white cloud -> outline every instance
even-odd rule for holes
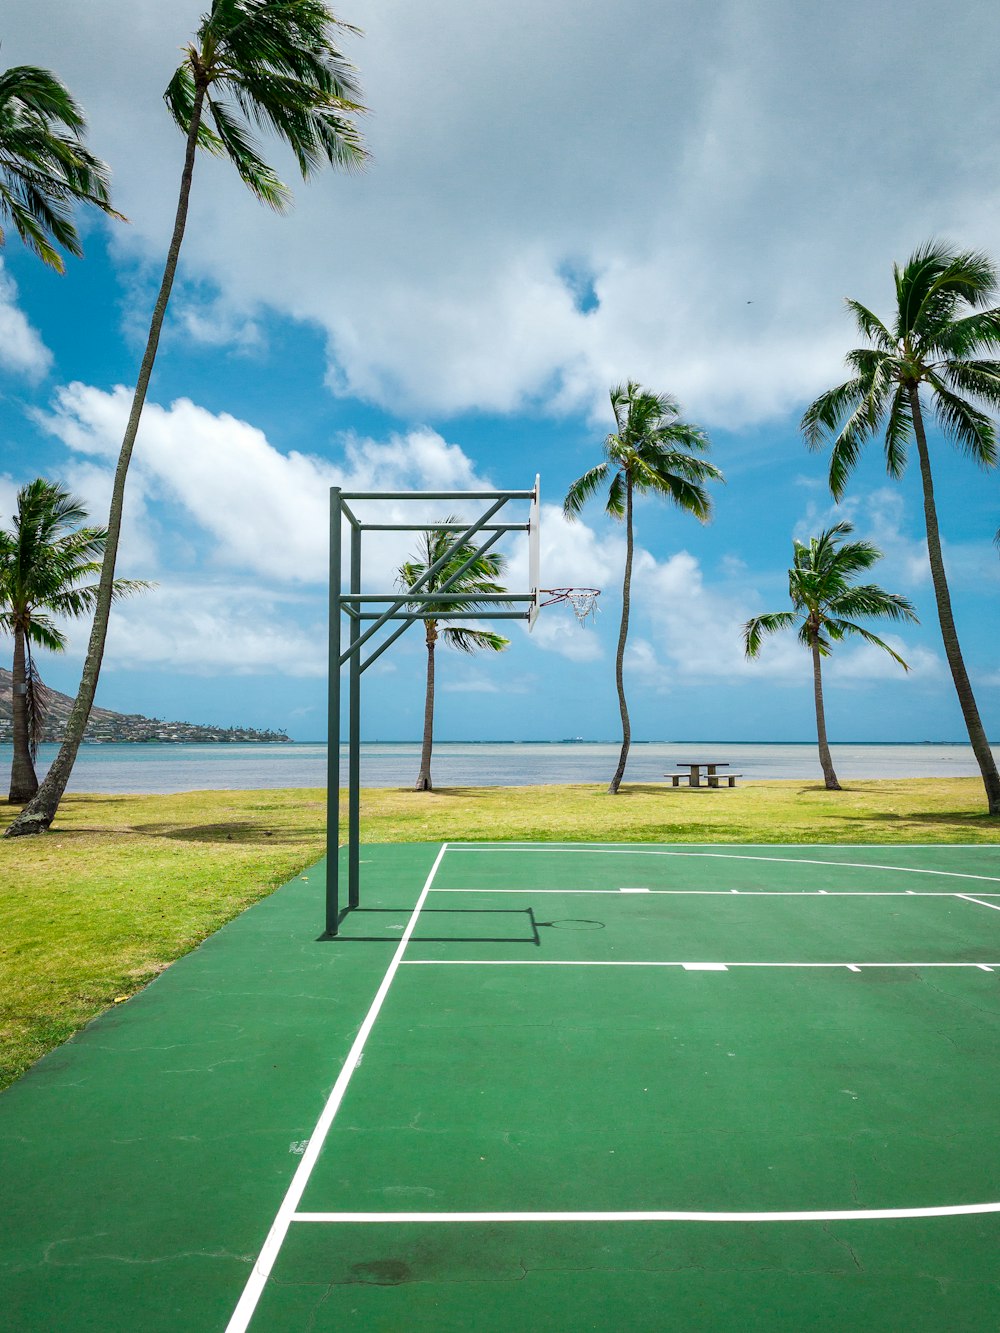
[[[13,374],[24,376],[33,382],[47,374],[52,362],[52,355],[19,306],[17,285],[7,272],[0,258],[0,367]]]
[[[686,684],[710,680],[757,679],[774,683],[806,680],[811,670],[809,657],[792,630],[766,638],[757,659],[747,660],[743,646],[742,625],[753,615],[762,613],[758,597],[750,587],[720,589],[708,583],[698,560],[685,550],[660,563],[645,551],[637,553],[633,606],[647,614],[655,631],[648,642],[640,642],[630,667],[646,677],[662,671],[663,679]],[[902,678],[903,669],[881,650],[867,644],[841,643],[824,663],[824,675],[838,685]],[[918,646],[909,646],[899,636],[880,634],[910,664],[909,678],[936,681],[942,674],[941,660],[934,652]]]
[[[882,486],[868,491],[857,491],[838,504],[819,505],[810,502],[803,517],[796,526],[795,537],[803,541],[838,522],[846,520],[853,523],[855,530],[849,540],[871,540],[883,553],[883,558],[871,571],[872,580],[893,591],[919,598],[921,619],[930,624],[936,617],[922,514],[908,507],[907,498],[898,487]],[[1000,565],[995,548],[985,535],[981,541],[950,542],[946,531],[941,534],[943,555],[949,586],[952,591],[969,590],[981,596],[984,591],[1000,589]]]
[[[17,495],[22,483],[17,482],[8,475],[0,475],[0,527],[10,528],[17,505]]]
[[[343,465],[295,452],[285,455],[273,447],[259,429],[228,414],[214,414],[186,399],[179,399],[167,408],[147,402],[127,482],[128,511],[145,521],[144,506],[153,499],[175,503],[214,541],[215,561],[282,581],[319,584],[328,578],[329,489],[405,491],[481,489],[488,485],[459,447],[430,430],[417,430],[382,441],[354,438],[347,440]],[[58,390],[51,413],[39,415],[40,423],[72,450],[93,462],[69,472],[76,483],[106,511],[110,461],[117,456],[131,400],[131,391],[120,386],[110,393],[77,383]],[[413,534],[376,534],[367,574],[391,588],[395,570],[412,546]],[[382,504],[377,517],[386,522],[441,517],[447,501],[421,506],[401,502]],[[373,519],[376,507],[360,503],[358,512]]]
[[[211,348],[229,348],[242,356],[261,352],[266,347],[266,337],[259,322],[240,313],[228,309],[219,301],[198,301],[190,297],[174,295],[170,309],[170,333],[175,337],[182,337]]]
[[[293,601],[267,588],[243,582],[236,584],[189,583],[173,580],[170,584],[119,604],[111,619],[105,665],[111,669],[145,667],[211,676],[274,673],[289,677],[325,678],[327,670],[326,633],[323,622],[302,625],[294,615],[302,609]]]
[[[897,636],[883,633],[878,636],[906,661],[910,669],[907,673],[887,653],[873,645],[862,643],[855,646],[838,645],[823,665],[824,677],[837,684],[867,683],[881,680],[900,681],[904,679],[934,682],[949,680],[943,659],[937,654],[921,646],[909,646]]]
[[[374,160],[363,176],[324,173],[305,186],[273,142],[265,149],[296,189],[296,211],[281,219],[256,206],[227,164],[203,156],[198,164],[182,269],[190,279],[219,285],[225,310],[273,310],[317,324],[329,339],[331,385],[403,413],[510,410],[538,398],[545,407],[590,406],[626,374],[676,391],[695,420],[731,425],[781,414],[836,379],[842,350],[853,340],[839,301],[847,291],[879,309],[891,298],[890,263],[934,232],[989,248],[995,240],[997,149],[998,90],[987,54],[1000,40],[1000,12],[961,0],[942,27],[933,0],[912,0],[904,33],[893,8],[849,0],[834,6],[774,3],[623,0],[613,12],[578,0],[516,0],[504,7],[469,6],[456,0],[356,0],[347,16],[368,34],[346,42],[373,111],[365,125]],[[203,0],[88,0],[67,23],[65,0],[34,0],[6,16],[5,57],[56,67],[91,113],[93,146],[116,166],[115,197],[133,225],[112,228],[120,253],[160,264],[176,197],[181,141],[158,98],[204,6]],[[109,80],[103,55],[109,30],[116,34],[115,77]],[[884,95],[903,86],[921,88],[917,101]],[[963,124],[961,152],[940,126]],[[940,78],[940,69],[962,68],[961,80]],[[596,308],[581,309],[581,290],[596,297]]]
[[[184,398],[166,408],[152,401],[146,405],[129,476],[122,561],[130,573],[156,574],[156,545],[169,539],[156,517],[157,504],[174,504],[211,541],[212,563],[287,584],[323,585],[328,577],[328,494],[331,484],[350,491],[490,490],[494,486],[459,448],[428,428],[379,440],[353,436],[344,440],[343,462],[276,450],[259,429],[228,414],[214,414]],[[110,393],[79,383],[58,390],[52,411],[39,417],[42,424],[81,458],[67,468],[67,478],[86,499],[93,513],[105,513],[110,489],[110,461],[116,456],[130,405],[130,391],[120,386]],[[541,576],[545,586],[607,586],[618,580],[624,545],[620,532],[600,537],[583,522],[568,522],[557,505],[543,505],[541,535]],[[602,652],[598,638],[581,629],[565,608],[552,608],[541,615],[534,634],[534,644],[576,661],[596,660]],[[413,532],[367,533],[364,558],[365,587],[393,590],[397,568],[415,547]],[[457,502],[351,502],[360,518],[388,523],[440,520],[449,512],[464,516],[483,512],[480,505]],[[505,586],[516,592],[528,591],[527,541],[523,536],[506,542],[510,558]],[[503,513],[513,523],[527,520],[527,502],[511,502],[517,511]],[[169,537],[175,562],[186,539],[172,524]]]
[[[455,693],[491,694],[507,695],[528,693],[531,688],[531,682],[521,679],[499,681],[483,673],[478,673],[455,680],[446,680],[439,686],[444,692]]]

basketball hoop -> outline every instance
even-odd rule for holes
[[[600,589],[567,587],[565,588],[539,589],[540,593],[545,594],[547,598],[538,604],[544,606],[567,601],[571,606],[579,623],[583,624],[589,616],[597,614],[597,599],[600,595]]]

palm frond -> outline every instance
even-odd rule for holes
[[[228,155],[246,185],[259,200],[280,212],[288,206],[291,195],[254,143],[249,124],[274,135],[290,148],[304,180],[324,162],[347,170],[364,165],[368,155],[355,120],[364,113],[356,72],[332,41],[336,34],[359,32],[336,18],[324,0],[214,0],[210,13],[205,16],[183,62],[168,86],[164,97],[177,124],[186,131],[194,113],[198,88],[203,88],[213,127],[199,126],[199,146]]]
[[[789,571],[789,593],[793,606],[802,614],[798,639],[806,647],[816,646],[822,656],[829,656],[833,645],[849,634],[859,634],[868,641],[883,648],[898,660],[898,655],[852,620],[855,616],[913,621],[917,619],[913,606],[904,596],[888,592],[874,584],[859,585],[851,582],[855,575],[870,568],[883,554],[871,541],[844,541],[853,531],[853,524],[842,520],[806,542],[795,540],[793,544],[793,563]]]
[[[896,387],[886,413],[884,437],[886,470],[889,476],[897,479],[902,476],[908,459],[909,447],[913,437],[913,425],[911,405],[907,385],[899,382]]]
[[[877,636],[861,626],[843,619],[830,620],[826,623],[831,631],[835,628],[839,639],[851,636],[858,636],[868,643],[883,650],[908,672],[910,668],[904,659],[893,649]]]
[[[0,217],[10,221],[24,244],[50,266],[61,272],[65,267],[59,248],[77,256],[83,253],[73,219],[74,205],[91,204],[119,220],[123,217],[111,205],[108,167],[82,143],[87,124],[82,112],[64,85],[50,71],[32,66],[15,66],[0,74]]]
[[[955,393],[973,397],[988,405],[995,412],[1000,412],[1000,362],[991,360],[951,360],[944,362],[936,372]]]
[[[690,513],[703,523],[708,521],[711,515],[711,499],[704,487],[679,472],[662,472],[646,466],[642,461],[637,459],[631,474],[635,488],[639,493],[650,493],[673,502],[679,508]],[[715,468],[711,470],[721,479]]]
[[[27,645],[25,679],[25,706],[27,718],[28,746],[32,764],[36,763],[38,747],[44,737],[45,726],[49,715],[52,698],[52,693],[42,680],[31,653],[29,640]]]
[[[65,651],[66,645],[66,639],[61,630],[51,618],[43,612],[35,610],[31,615],[30,619],[25,627],[26,640],[51,652],[58,653]]]
[[[934,379],[934,411],[944,433],[955,441],[966,455],[984,467],[990,468],[996,466],[998,459],[996,425],[993,419],[962,397],[951,392],[941,379]]]
[[[612,478],[605,505],[605,512],[611,517],[619,521],[625,518],[627,505],[626,482],[622,471],[616,471]]]
[[[206,99],[207,108],[211,115],[220,144],[241,178],[257,199],[279,213],[286,211],[291,202],[291,193],[269,165],[263,161],[245,127],[231,115],[227,105],[209,95]]]
[[[943,355],[950,359],[969,359],[984,351],[992,351],[1000,348],[1000,307],[986,310],[978,310],[962,318],[958,318],[938,333],[937,344]]]
[[[742,631],[745,654],[748,658],[756,657],[760,650],[763,638],[767,635],[791,628],[796,624],[800,617],[792,612],[777,612],[764,614],[750,619],[742,626]]]
[[[175,71],[163,95],[163,99],[174,121],[184,134],[188,133],[195,110],[196,86],[190,63],[191,56],[195,53],[193,47],[188,47],[188,57]],[[199,118],[197,136],[198,147],[218,156],[225,155],[225,145],[204,118]]]
[[[882,353],[894,355],[897,349],[895,339],[879,318],[861,303],[850,298],[845,298],[845,305],[854,316],[858,328],[876,347]],[[863,349],[873,355],[878,355],[873,349]],[[856,354],[851,352],[848,359]]]
[[[499,634],[481,629],[461,626],[448,625],[440,628],[439,633],[448,645],[469,655],[479,650],[488,649],[497,653],[509,647],[510,640]]]
[[[841,422],[849,413],[853,414],[866,399],[869,376],[860,375],[820,395],[811,403],[802,416],[800,430],[809,448],[814,451],[821,449],[838,432]]]
[[[566,518],[571,520],[578,517],[583,507],[601,488],[604,484],[610,469],[608,463],[602,462],[585,473],[571,484],[563,504],[563,512]]]
[[[902,595],[890,593],[876,585],[855,585],[830,600],[828,604],[829,613],[838,618],[864,616],[872,618],[919,623],[913,604]]]
[[[491,552],[477,553],[477,545],[471,542],[455,544],[457,534],[442,527],[425,530],[420,535],[418,556],[404,563],[397,572],[397,585],[404,592],[421,583],[420,592],[433,593],[444,591],[454,595],[454,599],[432,603],[411,602],[410,610],[435,610],[441,613],[474,612],[489,607],[494,609],[510,607],[510,602],[484,599],[499,597],[508,590],[499,582],[506,570],[506,559],[502,554]],[[421,584],[425,574],[441,561],[445,562]],[[440,520],[441,525],[455,523],[454,516]]]

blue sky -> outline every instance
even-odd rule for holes
[[[600,459],[611,385],[629,378],[679,397],[686,417],[707,428],[725,478],[707,527],[654,500],[640,504],[627,686],[637,739],[809,740],[814,733],[809,659],[792,637],[774,640],[756,664],[743,661],[738,628],[751,614],[785,607],[792,541],[845,517],[886,552],[874,578],[915,601],[922,624],[885,635],[913,666],[909,674],[867,647],[840,647],[826,672],[832,740],[948,740],[964,735],[941,651],[925,557],[917,473],[891,483],[873,449],[836,508],[825,485],[825,458],[807,453],[796,430],[804,404],[843,377],[842,355],[855,341],[841,302],[846,294],[888,313],[892,264],[932,235],[1000,255],[1000,100],[991,59],[1000,39],[1000,12],[961,0],[948,11],[915,0],[900,31],[897,4],[624,0],[615,7],[561,0],[493,6],[362,0],[338,13],[366,32],[347,47],[365,88],[371,167],[359,176],[324,174],[304,186],[281,151],[267,151],[295,192],[295,211],[281,219],[256,205],[224,163],[200,160],[181,270],[135,456],[119,573],[158,584],[116,612],[97,701],[107,707],[176,719],[282,727],[301,741],[325,736],[326,493],[331,483],[357,489],[524,487],[543,477],[543,583],[602,586],[601,615],[585,629],[559,607],[544,612],[532,637],[516,624],[504,655],[439,654],[439,739],[615,738],[618,721],[613,676],[624,536],[595,505],[573,526],[558,515],[569,482]],[[101,518],[171,221],[183,145],[159,98],[202,7],[201,0],[36,0],[4,18],[3,62],[42,64],[61,74],[90,115],[90,146],[109,161],[125,226],[84,218],[86,258],[53,275],[8,236],[0,261],[0,514],[10,516],[17,487],[39,474],[63,480]],[[939,510],[960,633],[989,735],[1000,738],[1000,563],[990,539],[1000,524],[1000,482],[934,438]],[[423,647],[414,629],[366,676],[365,738],[414,739],[422,723]],[[50,684],[75,693],[85,634],[74,626],[68,653],[41,661]],[[374,549],[371,578],[385,584],[408,551],[406,539]],[[510,547],[510,587],[526,577],[524,548]]]

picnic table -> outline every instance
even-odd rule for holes
[[[688,769],[687,774],[683,772],[664,774],[672,779],[672,785],[677,788],[682,780],[686,780],[691,787],[701,787],[702,770],[704,768],[706,785],[717,788],[722,781],[731,787],[735,786],[736,778],[743,775],[734,773],[720,774],[717,769],[730,767],[729,762],[719,761],[705,761],[677,761],[678,769]]]

